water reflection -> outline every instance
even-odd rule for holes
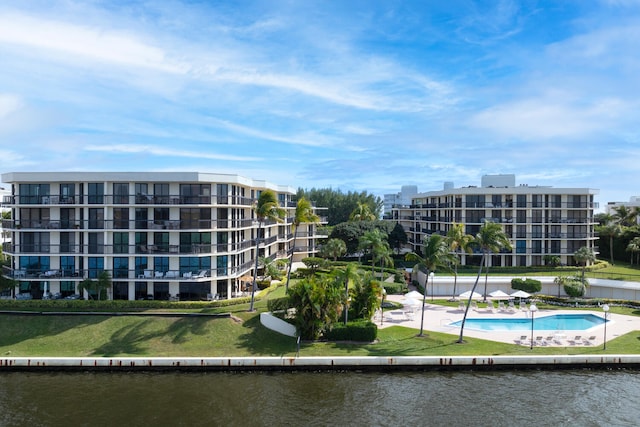
[[[385,373],[324,372],[193,373],[4,373],[0,375],[0,426],[122,425],[193,426],[232,425],[254,426],[291,425],[319,426],[337,424],[354,426],[441,425],[506,426],[522,424],[569,426],[636,425],[640,415],[640,380],[635,371],[578,371],[454,372],[407,372]]]

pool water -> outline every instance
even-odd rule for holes
[[[593,314],[557,314],[554,315],[535,317],[533,323],[533,330],[547,330],[551,331],[562,330],[586,330],[604,323],[604,318]],[[531,318],[467,318],[465,322],[465,328],[490,331],[516,331],[531,330],[532,324]],[[462,321],[457,321],[449,325],[460,328]]]

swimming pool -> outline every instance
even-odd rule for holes
[[[533,322],[534,330],[542,331],[577,330],[586,330],[604,323],[604,318],[593,314],[556,314],[554,315],[535,317]],[[465,322],[465,328],[489,331],[518,331],[531,330],[532,323],[531,318],[468,318]],[[457,321],[449,325],[460,328],[462,321]]]

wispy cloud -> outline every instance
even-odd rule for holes
[[[178,150],[154,146],[142,145],[117,145],[89,145],[83,148],[87,151],[115,153],[130,154],[146,154],[165,157],[194,158],[231,161],[248,162],[253,162],[262,160],[263,159],[249,156],[241,156],[211,153],[207,153],[184,150]]]

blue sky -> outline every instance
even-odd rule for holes
[[[479,185],[482,174],[515,173],[519,184],[598,188],[601,208],[609,201],[627,201],[640,193],[640,0],[494,1],[198,1],[0,0],[0,171],[191,171],[233,173],[295,187],[364,190],[380,195],[397,191],[405,184],[417,185],[420,191],[440,190],[445,180],[458,186]]]

